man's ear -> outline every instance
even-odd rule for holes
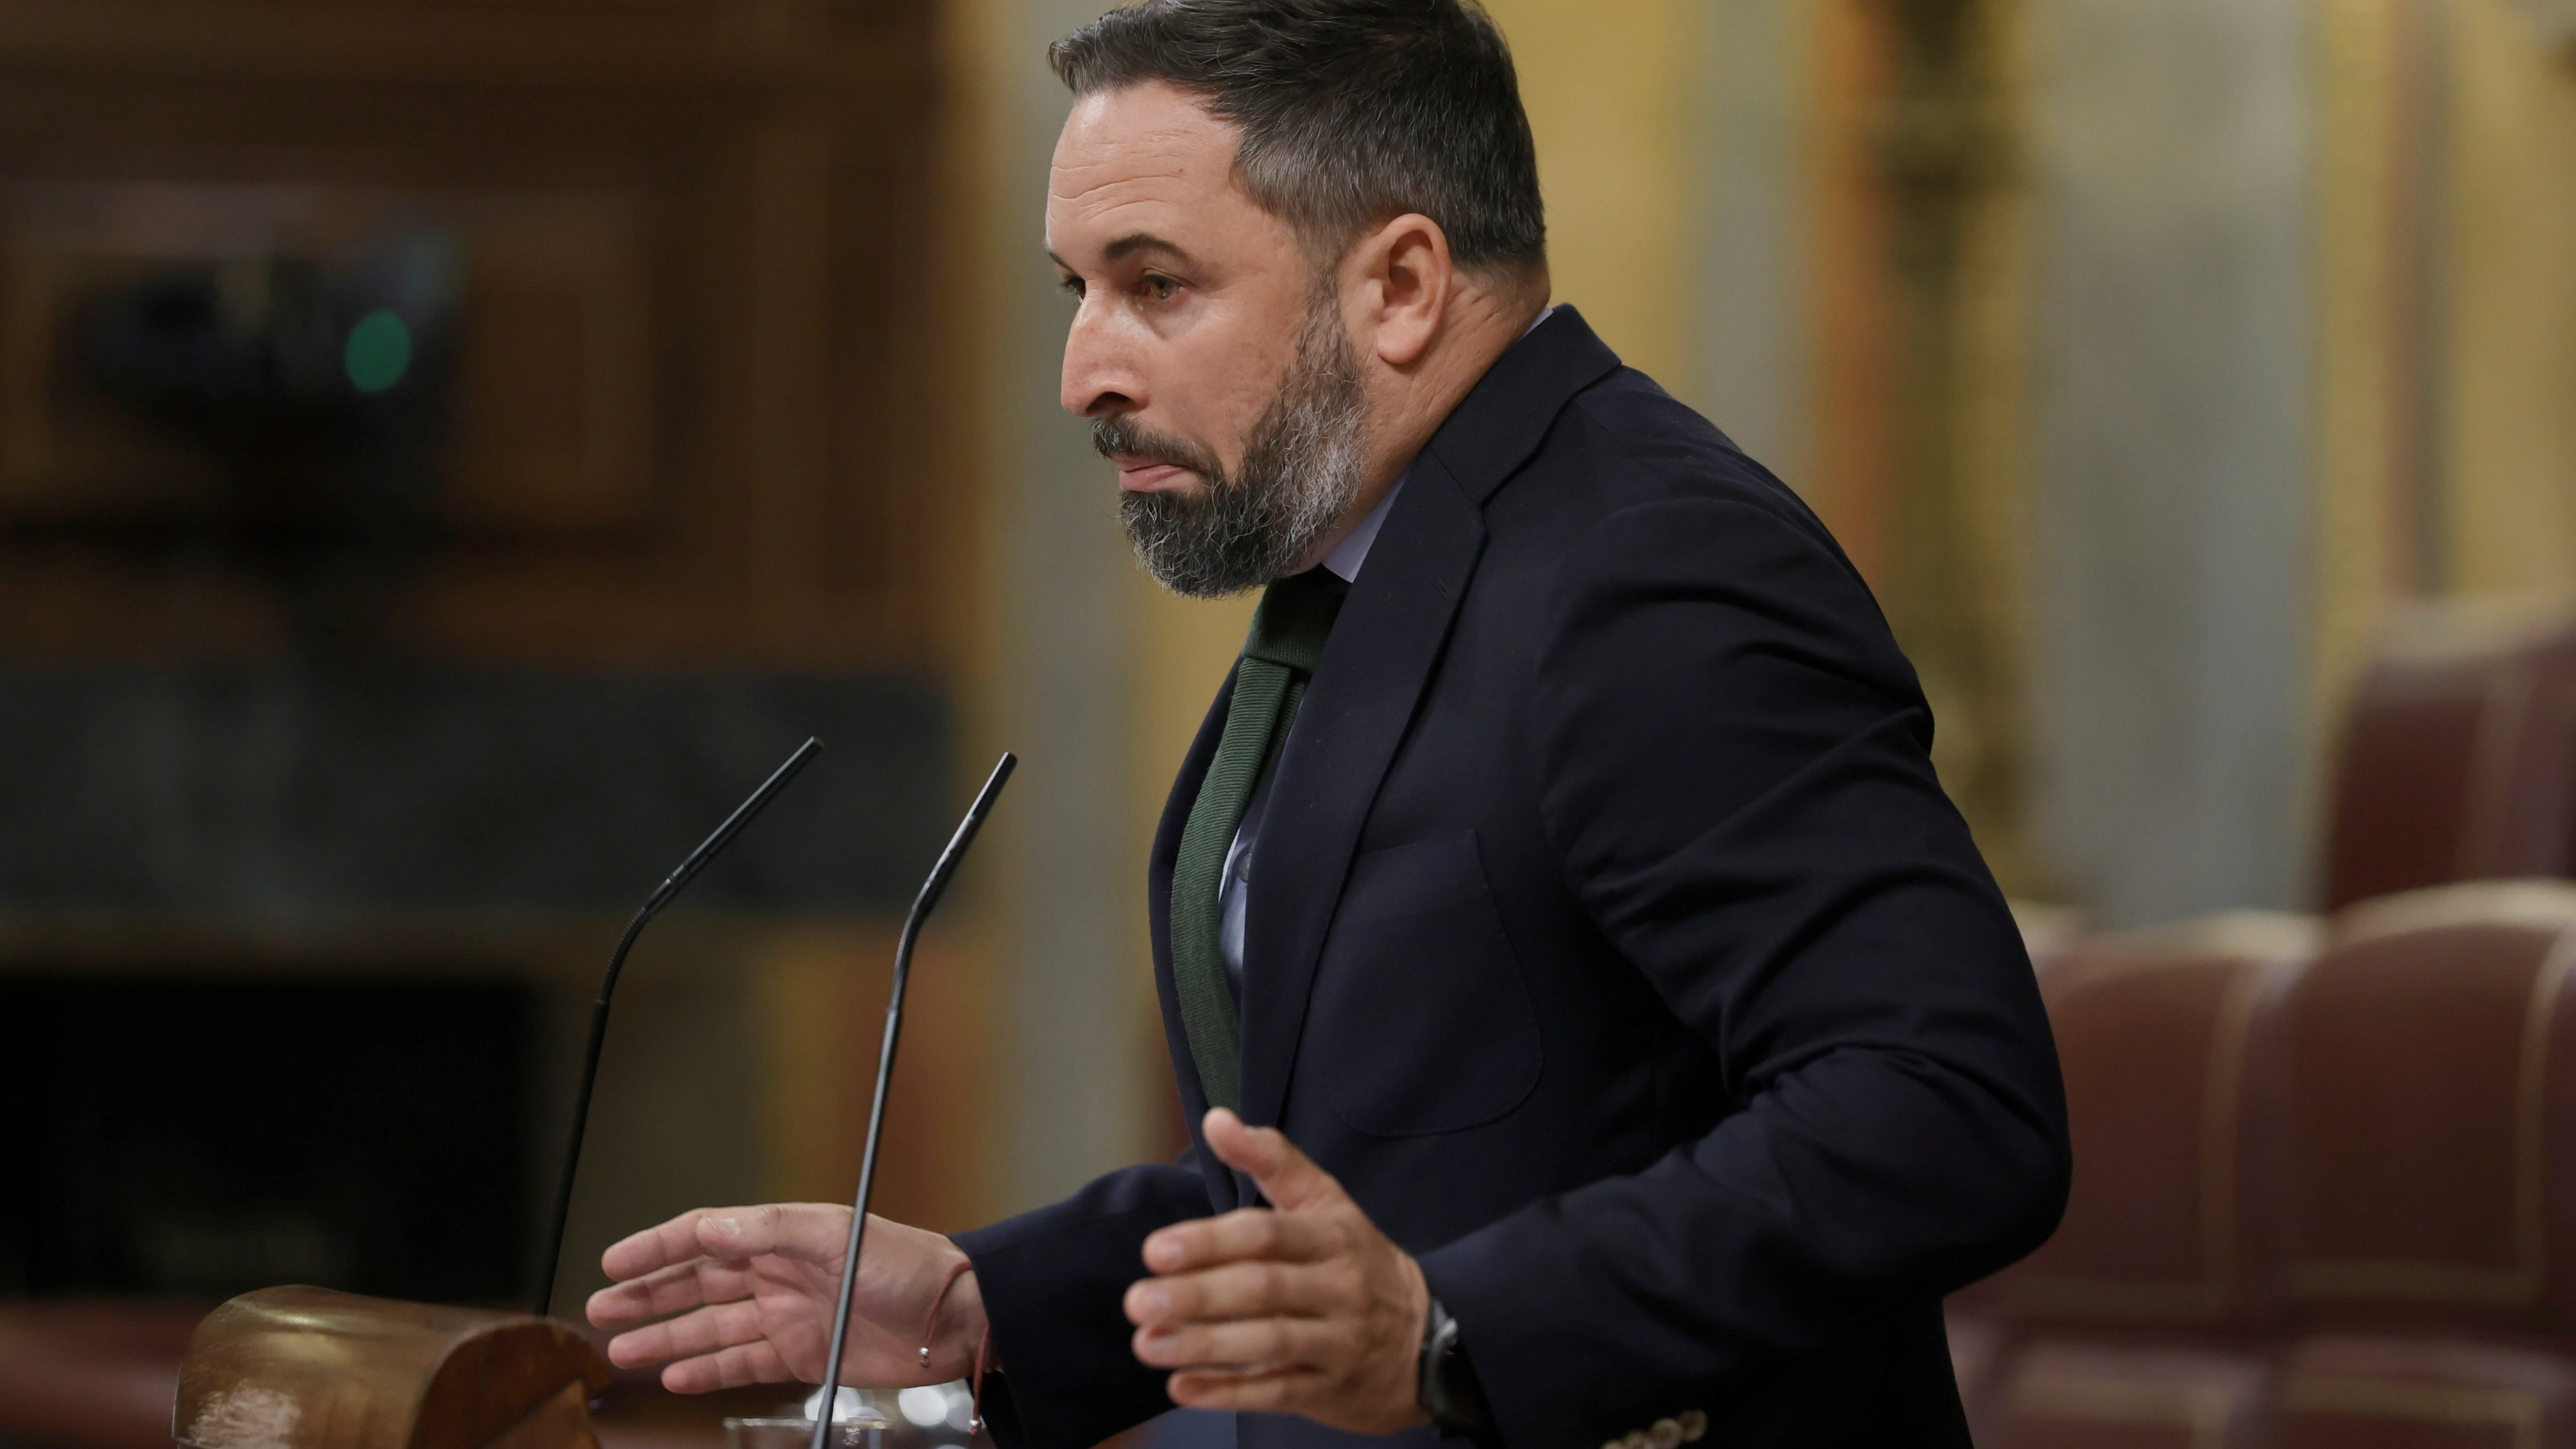
[[[1348,278],[1345,294],[1358,300],[1364,314],[1357,318],[1359,339],[1386,365],[1401,369],[1418,361],[1440,329],[1456,280],[1447,240],[1440,226],[1424,215],[1408,213],[1390,220],[1364,236],[1348,256],[1356,275]]]

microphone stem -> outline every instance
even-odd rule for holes
[[[846,1345],[853,1304],[856,1265],[860,1263],[881,1138],[881,1131],[901,1023],[901,1010],[913,950],[923,915],[917,909],[905,926],[898,948],[889,1006],[886,1015],[853,1218],[846,1246],[845,1286],[837,1304],[828,1349],[823,1395],[817,1411],[816,1443],[811,1449],[823,1449],[823,1426],[833,1419],[839,1384],[839,1367]]]
[[[809,738],[667,877],[631,920],[613,952],[593,1006],[568,1145],[545,1247],[545,1265],[533,1307],[537,1317],[549,1316],[558,1276],[562,1249],[615,987],[625,960],[644,928],[823,749],[819,739]]]
[[[1017,763],[1015,755],[1004,753],[924,882],[899,937],[851,1227],[809,1449],[827,1449],[827,1435],[835,1418],[841,1369],[853,1304],[910,967],[920,932]]]
[[[558,1275],[562,1248],[598,1070],[607,1029],[615,983],[633,943],[669,896],[659,891],[630,922],[613,953],[592,1010],[570,1136],[549,1228],[545,1238],[546,1258],[533,1311],[541,1318],[549,1315]]]

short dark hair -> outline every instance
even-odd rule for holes
[[[1528,270],[1544,262],[1545,228],[1534,143],[1505,39],[1474,0],[1148,0],[1107,13],[1054,43],[1048,55],[1055,72],[1077,96],[1159,79],[1202,98],[1212,114],[1242,127],[1234,175],[1256,204],[1289,222],[1311,254],[1336,259],[1362,231],[1400,214],[1417,211],[1441,226],[1458,265],[1487,272]]]

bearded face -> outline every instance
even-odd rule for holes
[[[1128,492],[1121,496],[1121,517],[1140,561],[1166,588],[1192,598],[1216,598],[1262,586],[1297,569],[1360,491],[1367,438],[1367,413],[1359,366],[1328,273],[1300,324],[1295,355],[1271,399],[1248,435],[1240,470],[1230,475],[1212,454],[1188,441],[1144,431],[1122,416],[1098,418],[1093,425],[1095,447],[1105,457],[1148,458],[1186,468],[1205,481],[1196,492]]]

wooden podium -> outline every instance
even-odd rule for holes
[[[243,1295],[221,1306],[197,1327],[182,1364],[173,1412],[172,1437],[187,1449],[598,1449],[586,1404],[610,1382],[611,1367],[597,1348],[564,1323],[523,1314],[414,1304],[305,1287],[278,1287]]]

